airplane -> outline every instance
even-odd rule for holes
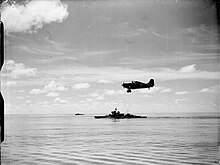
[[[150,91],[150,88],[154,86],[154,79],[149,79],[151,80],[147,83],[145,83],[138,81],[133,81],[130,83],[131,82],[127,83],[124,83],[123,81],[122,87],[127,88],[127,90],[128,88],[127,93],[131,93],[131,89],[135,89],[148,88]]]

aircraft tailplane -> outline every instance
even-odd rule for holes
[[[154,86],[154,79],[150,79],[149,84],[152,84],[150,85]]]

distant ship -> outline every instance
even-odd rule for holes
[[[83,115],[85,114],[77,113],[74,115]]]
[[[137,116],[129,113],[123,114],[125,113],[119,113],[121,112],[116,109],[118,108],[115,108],[115,110],[111,112],[111,114],[103,116],[94,116],[94,118],[99,119],[104,118],[119,119],[124,119],[139,118],[147,118],[147,116]]]

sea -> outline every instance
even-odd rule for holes
[[[219,148],[219,140],[220,136],[219,132],[220,124],[220,120],[219,116],[213,115],[197,115],[193,114],[187,115],[152,115],[147,118],[137,119],[95,119],[93,115],[76,116],[73,114],[68,115],[6,115],[5,122],[5,140],[1,145],[1,164],[4,165],[190,165],[214,165],[219,164],[220,159]]]

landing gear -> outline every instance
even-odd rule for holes
[[[127,93],[131,93],[131,89],[129,89],[128,88]]]

